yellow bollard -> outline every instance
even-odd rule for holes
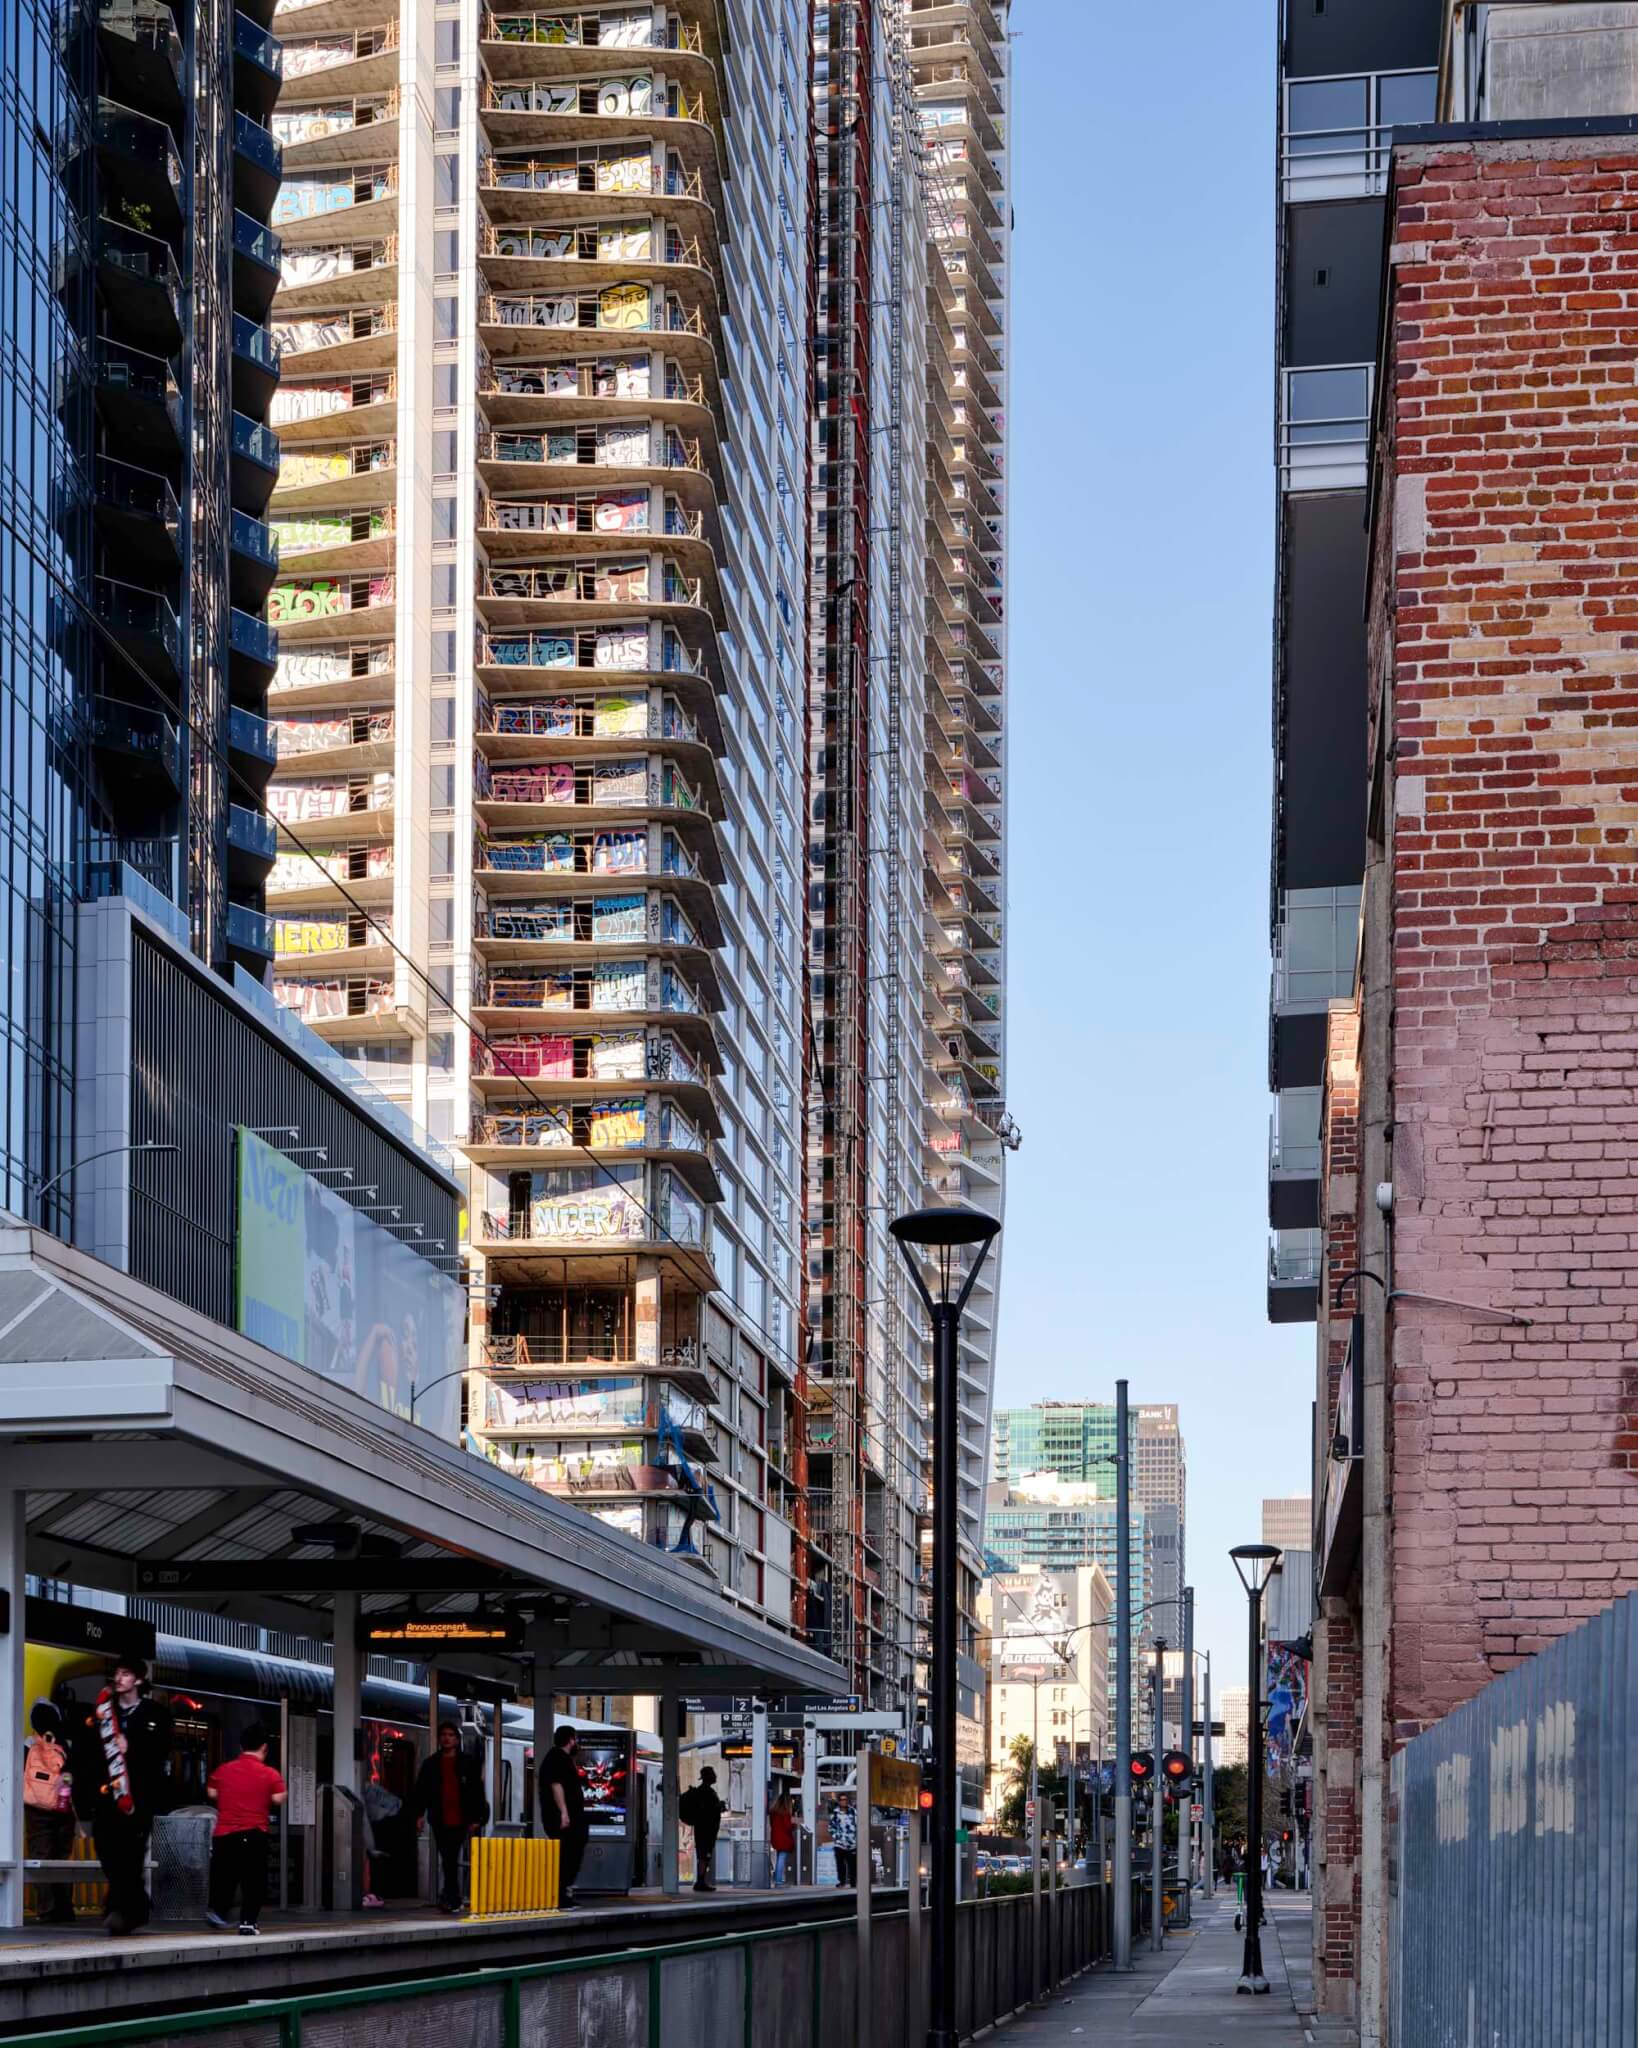
[[[519,1871],[521,1842],[519,1838],[509,1838],[506,1845],[507,1888],[505,1910],[514,1913],[520,1910],[521,1902]]]
[[[480,1838],[473,1843],[472,1888],[472,1911],[474,1916],[482,1916],[487,1910],[489,1875],[488,1843]]]
[[[546,1911],[555,1912],[559,1907],[561,1844],[556,1837],[546,1839]]]

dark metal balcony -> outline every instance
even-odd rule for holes
[[[237,507],[261,515],[277,483],[279,464],[279,439],[277,433],[264,424],[235,411],[232,417],[230,480],[232,500]]]
[[[282,45],[268,30],[242,12],[236,12],[234,22],[234,104],[264,123],[277,98],[282,78]]]
[[[102,203],[108,211],[138,230],[173,237],[182,227],[183,164],[167,122],[105,98],[97,101],[89,128],[102,175]]]
[[[250,886],[260,886],[277,854],[277,827],[270,815],[231,803],[228,808],[227,830],[228,868],[230,882]]]
[[[233,234],[233,298],[235,307],[254,321],[264,320],[279,286],[282,245],[281,237],[271,228],[259,223],[243,212],[235,211]]]
[[[242,707],[232,706],[229,711],[228,748],[238,767],[259,785],[264,784],[277,760],[277,744],[272,728],[266,719]]]
[[[183,760],[178,728],[171,718],[156,709],[135,705],[112,696],[95,698],[90,711],[90,738],[93,751],[104,760],[111,788],[122,802],[129,797],[140,804],[169,803],[180,795],[183,785]]]
[[[279,639],[277,631],[258,618],[235,607],[230,612],[230,679],[235,700],[259,705],[265,695],[267,684],[278,661]]]
[[[273,528],[248,513],[234,510],[230,522],[230,586],[234,603],[248,613],[259,610],[278,571],[279,559],[278,538]]]
[[[171,9],[160,0],[100,0],[94,11],[99,51],[107,83],[122,103],[179,123],[184,105],[185,55]]]
[[[263,413],[278,386],[280,371],[280,353],[270,329],[235,311],[232,328],[232,396],[235,409],[246,414]]]
[[[96,613],[107,631],[132,659],[144,675],[173,686],[180,683],[182,667],[182,639],[179,619],[167,600],[155,593],[114,579],[98,577],[94,592]]]
[[[1268,1247],[1267,1313],[1270,1323],[1311,1322],[1315,1320],[1321,1264],[1321,1233],[1316,1228],[1276,1231]]]
[[[254,906],[230,901],[227,910],[227,942],[230,955],[253,967],[258,967],[274,957],[274,920],[269,914]]]
[[[99,284],[105,304],[123,342],[168,358],[176,353],[183,339],[183,288],[180,270],[168,243],[104,215],[97,218],[92,235]]]
[[[122,567],[139,565],[159,576],[175,576],[181,568],[180,510],[169,480],[159,473],[108,458],[98,458],[95,471],[95,508],[97,523]]]
[[[166,359],[99,337],[92,345],[90,368],[97,410],[114,446],[145,466],[169,468],[179,460],[184,440],[181,401],[171,364]]]
[[[235,202],[264,219],[274,203],[282,177],[282,146],[268,129],[242,112],[235,111],[233,123],[233,169]]]

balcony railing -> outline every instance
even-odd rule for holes
[[[1361,489],[1367,481],[1368,441],[1374,371],[1370,364],[1287,369],[1283,374],[1279,461],[1282,488],[1287,491]]]
[[[702,261],[698,237],[684,237],[661,228],[657,247],[655,231],[638,223],[620,223],[611,229],[561,229],[515,226],[480,226],[478,255],[502,259],[586,263],[653,263],[699,267]],[[636,233],[645,234],[648,246],[634,249],[631,244]],[[617,245],[604,247],[607,240]]]
[[[238,554],[276,571],[279,561],[279,541],[276,531],[265,522],[245,512],[234,510],[231,517],[231,545]]]
[[[282,261],[282,240],[272,228],[257,222],[250,216],[235,210],[233,232],[234,252],[245,256],[276,272]]]
[[[1268,1253],[1268,1278],[1270,1286],[1311,1287],[1317,1285],[1322,1263],[1322,1233],[1316,1229],[1277,1231],[1270,1241]]]
[[[651,18],[645,14],[634,19],[629,13],[621,12],[621,41],[606,46],[601,42],[602,15],[596,12],[502,13],[485,10],[481,37],[485,40],[563,47],[607,47],[612,55],[634,49],[678,50],[700,55],[703,45],[699,25],[671,17],[663,34],[655,34]]]
[[[96,491],[99,502],[154,521],[176,536],[180,525],[179,506],[168,479],[161,474],[102,456],[96,460]]]
[[[235,607],[230,610],[230,650],[256,663],[271,667],[279,660],[279,637],[277,631],[262,620]]]
[[[1370,196],[1384,191],[1395,128],[1431,122],[1436,110],[1437,72],[1421,70],[1292,80],[1286,84],[1282,126],[1282,161],[1284,196],[1288,201],[1323,201]]]
[[[173,407],[179,395],[171,364],[166,358],[104,338],[98,338],[94,345],[93,364],[96,381],[105,389],[123,391],[156,404]]]
[[[234,54],[253,63],[275,80],[283,79],[282,47],[278,39],[244,15],[236,12],[234,22]]]
[[[280,366],[280,351],[270,329],[236,312],[233,317],[232,342],[235,354],[270,374],[277,374]]]
[[[229,743],[231,748],[259,762],[271,766],[277,762],[278,751],[272,730],[267,720],[241,707],[231,707],[229,713]]]
[[[141,281],[155,285],[165,292],[178,316],[182,297],[182,277],[173,252],[164,241],[104,215],[99,217],[94,238],[98,259]]]
[[[98,577],[95,586],[95,606],[98,617],[114,632],[128,636],[152,637],[162,647],[173,669],[180,670],[182,641],[178,617],[168,602],[156,593],[109,578]]]
[[[235,411],[232,418],[231,443],[233,454],[254,462],[277,475],[280,463],[280,446],[278,434],[263,422],[257,422]]]
[[[97,144],[160,174],[173,193],[180,193],[184,169],[167,123],[108,99],[98,99],[92,127]]]
[[[235,111],[233,127],[234,148],[237,154],[263,171],[271,179],[278,180],[282,173],[282,146],[272,132],[242,112]]]
[[[376,27],[327,35],[310,45],[297,39],[293,48],[288,38],[284,61],[284,74],[287,84],[299,79],[322,78],[327,71],[371,56],[391,52],[399,47],[399,24],[396,16]]]

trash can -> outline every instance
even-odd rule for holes
[[[155,1818],[151,1838],[152,1873],[150,1887],[155,1918],[168,1921],[203,1920],[207,1907],[211,1839],[215,1823],[215,1810],[208,1806],[190,1806]]]

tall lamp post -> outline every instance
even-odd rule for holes
[[[958,1448],[959,1436],[957,1354],[960,1319],[999,1224],[995,1219],[963,1206],[912,1211],[889,1224],[932,1324],[934,1360],[934,1488],[932,1726],[935,1766],[929,1895],[931,1988],[927,2048],[957,2048],[955,1921],[958,1775],[956,1757],[958,1616]],[[955,1255],[967,1247],[974,1253],[964,1281],[955,1282]],[[939,1289],[935,1296],[922,1272],[923,1258],[933,1267]]]
[[[1279,1548],[1268,1543],[1237,1546],[1230,1553],[1248,1597],[1248,1809],[1245,1884],[1245,1919],[1242,1973],[1236,1987],[1237,1993],[1267,1994],[1270,1988],[1263,1969],[1260,1941],[1262,1910],[1262,1805],[1264,1758],[1261,1707],[1261,1660],[1260,1625],[1262,1596],[1269,1576],[1282,1555]]]

